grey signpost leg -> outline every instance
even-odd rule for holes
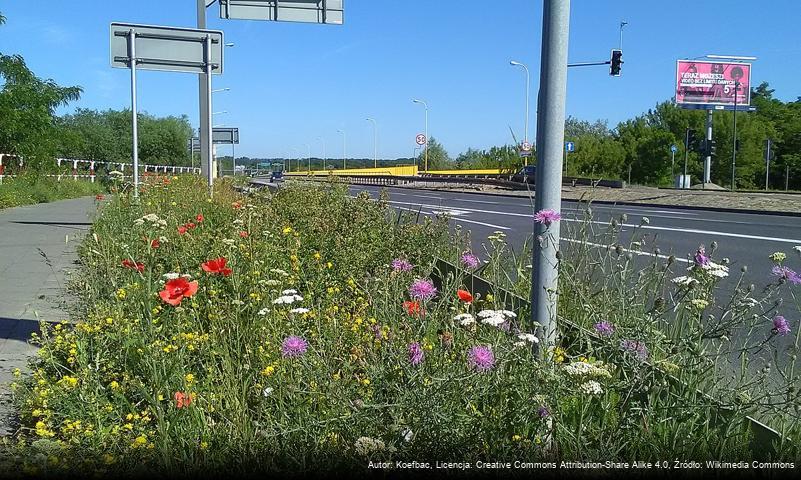
[[[709,109],[711,110],[707,110],[706,123],[706,134],[707,156],[705,157],[704,170],[704,175],[703,184],[711,183],[711,161],[712,159],[708,145],[710,144],[712,140],[713,110]]]
[[[214,176],[212,154],[213,150],[212,141],[212,122],[211,118],[212,92],[212,88],[211,84],[212,78],[212,38],[207,34],[205,44],[205,64],[206,68],[205,81],[206,107],[205,128],[202,128],[201,136],[205,135],[205,143],[201,140],[201,145],[204,145],[208,153],[206,163],[201,164],[207,166],[207,177],[210,196],[213,195],[213,182]]]
[[[213,179],[213,171],[211,174],[211,150],[210,143],[211,109],[210,80],[211,74],[208,68],[206,73],[199,74],[199,120],[200,126],[199,130],[200,144],[200,160],[201,172],[208,178]],[[206,29],[206,9],[205,0],[197,0],[197,28],[202,29]],[[211,50],[207,47],[207,51]]]
[[[544,4],[540,83],[538,100],[537,143],[538,161],[536,179],[535,209],[539,211],[549,209],[557,212],[561,211],[562,153],[563,148],[567,78],[570,0],[545,0]],[[557,319],[558,253],[560,234],[559,220],[547,225],[535,222],[535,239],[533,250],[533,260],[531,301],[532,305],[531,320],[542,324],[540,335],[543,347],[547,349],[555,344],[557,332]]]
[[[138,147],[138,125],[137,102],[137,98],[136,94],[137,90],[136,73],[136,32],[132,29],[129,33],[129,52],[131,79],[132,126],[132,154],[133,174],[134,198],[138,198],[139,192],[139,170]]]

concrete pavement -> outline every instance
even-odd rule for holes
[[[75,250],[91,223],[91,217],[95,211],[95,200],[88,197],[0,210],[0,435],[11,433],[12,427],[9,422],[10,406],[10,390],[8,385],[13,379],[13,370],[17,368],[25,370],[27,358],[37,350],[27,342],[31,333],[39,330],[38,324],[40,320],[55,322],[67,319],[65,287],[68,278],[65,272],[74,267],[76,258]]]

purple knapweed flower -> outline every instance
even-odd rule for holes
[[[308,345],[304,338],[297,336],[289,336],[282,341],[281,352],[283,357],[298,357],[303,355],[307,351]]]
[[[495,357],[490,347],[486,346],[476,346],[471,348],[468,354],[468,365],[472,368],[478,371],[483,372],[487,371],[493,368],[495,364]]]
[[[795,285],[801,284],[801,276],[790,268],[783,266],[774,266],[772,270],[773,275],[780,277],[782,279],[786,280]]]
[[[607,321],[600,321],[602,322],[594,323],[594,327],[597,333],[603,336],[610,336],[615,332],[615,328],[613,324]]]
[[[783,336],[788,334],[791,330],[788,322],[782,315],[777,315],[773,320],[773,324],[774,330],[777,334]]]
[[[437,294],[437,290],[432,281],[428,279],[417,279],[411,285],[408,290],[411,297],[420,300],[430,300]]]
[[[424,356],[424,352],[422,347],[417,341],[408,345],[408,350],[409,360],[412,365],[415,366],[419,365],[423,360]]]
[[[643,361],[647,359],[649,354],[648,350],[644,343],[639,341],[631,340],[622,340],[620,345],[623,350],[628,352],[632,354],[640,360]]]
[[[550,412],[547,407],[543,405],[538,408],[537,412],[540,418],[545,418],[549,416],[550,416]]]
[[[696,265],[702,267],[708,264],[710,260],[708,256],[705,253],[705,248],[701,245],[694,256],[694,261]]]
[[[460,259],[462,264],[467,268],[474,269],[479,266],[480,262],[479,258],[471,252],[467,252],[462,255]]]
[[[534,217],[535,221],[539,223],[544,225],[549,226],[554,222],[561,220],[561,214],[551,209],[544,209],[537,212]]]
[[[413,266],[410,262],[405,259],[398,258],[393,260],[391,263],[394,272],[407,272],[412,270]]]

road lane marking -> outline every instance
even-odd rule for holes
[[[688,228],[674,227],[662,227],[650,225],[644,225],[621,223],[620,225],[624,227],[639,228],[646,230],[668,231],[695,234],[747,239],[769,241],[782,243],[801,244],[801,239],[794,239],[734,233],[711,230],[704,230]],[[495,215],[499,215],[525,217],[533,218],[532,214],[525,214],[487,210],[465,207],[461,209],[475,213],[485,213]],[[570,222],[583,222],[586,220],[578,219],[563,218],[563,221]],[[604,222],[592,220],[591,224],[608,225],[609,221]],[[428,208],[442,208],[439,206],[431,206],[420,204]],[[394,202],[390,201],[390,203],[402,203],[400,202]]]
[[[507,227],[498,225],[471,220],[469,220],[462,218],[454,218],[451,220],[458,222],[463,222],[476,224],[485,226],[500,230],[511,230],[511,227]]]

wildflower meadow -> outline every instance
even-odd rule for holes
[[[515,308],[493,292],[473,292],[470,274],[476,272],[499,288],[528,298],[530,255],[511,250],[499,232],[484,241],[485,252],[472,251],[466,233],[449,230],[447,221],[394,212],[384,200],[350,195],[342,184],[291,185],[276,192],[238,193],[230,183],[218,182],[212,200],[199,179],[150,176],[138,201],[123,193],[104,203],[80,250],[81,268],[70,289],[80,303],[67,322],[43,325],[33,341],[42,347],[28,374],[19,373],[14,389],[22,427],[14,439],[6,442],[0,463],[26,473],[179,473],[364,470],[370,461],[525,461],[662,459],[797,460],[799,455],[798,382],[794,362],[799,340],[798,275],[801,252],[778,253],[759,274],[767,286],[755,287],[716,255],[714,245],[690,253],[686,264],[670,254],[638,255],[639,231],[624,245],[620,243],[620,221],[602,227],[577,224],[606,249],[575,243],[561,251],[560,315],[565,321],[555,349],[540,345],[537,323],[530,322],[527,307]],[[749,416],[780,432],[768,453],[755,449]],[[437,257],[457,266],[456,275],[441,275],[433,269]],[[736,286],[724,296],[715,292],[721,279],[738,274]],[[556,212],[532,212],[532,222],[558,222]]]

